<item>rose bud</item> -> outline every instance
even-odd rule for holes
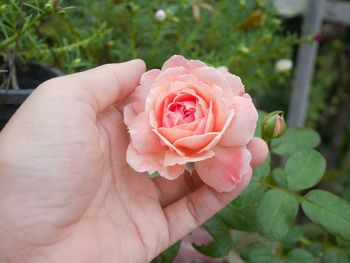
[[[286,129],[286,125],[284,120],[283,113],[282,111],[275,111],[268,114],[263,118],[262,125],[262,138],[266,141],[270,141],[271,139],[279,137],[284,134],[284,133]]]
[[[259,159],[259,163],[265,159],[267,154],[265,141],[253,139],[258,118],[257,111],[240,78],[230,73],[224,68],[218,69],[211,67],[199,60],[188,60],[181,56],[175,55],[165,62],[161,70],[155,69],[148,71],[142,75],[139,86],[134,91],[124,109],[124,121],[128,129],[131,141],[128,147],[126,157],[127,163],[136,171],[151,174],[156,171],[163,177],[172,180],[183,174],[186,169],[195,170],[203,182],[219,192],[230,192],[245,178],[251,178],[252,168],[257,158],[254,152],[264,153]]]

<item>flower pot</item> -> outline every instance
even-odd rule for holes
[[[4,127],[7,122],[19,107],[35,88],[43,82],[54,77],[64,75],[56,69],[47,67],[33,63],[28,63],[25,69],[17,68],[17,78],[19,89],[15,89],[11,88],[7,89],[0,89],[0,130]]]

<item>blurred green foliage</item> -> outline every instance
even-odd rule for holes
[[[291,58],[293,45],[300,41],[293,35],[281,31],[281,22],[274,12],[271,4],[260,0],[232,1],[171,0],[165,1],[156,0],[146,1],[114,0],[56,1],[32,0],[28,1],[14,0],[0,0],[0,53],[5,64],[3,68],[8,70],[8,64],[15,60],[17,64],[30,61],[56,67],[66,73],[87,69],[104,63],[125,61],[134,58],[141,58],[145,60],[149,68],[159,68],[165,60],[174,54],[181,54],[188,58],[200,59],[213,66],[227,66],[232,73],[241,76],[248,91],[255,99],[257,104],[267,110],[278,108],[281,104],[285,108],[288,102],[288,96],[279,96],[289,92],[291,72],[276,72],[275,62],[283,58]],[[158,21],[155,17],[155,12],[161,8],[166,14],[164,21]],[[270,101],[266,103],[268,96]]]

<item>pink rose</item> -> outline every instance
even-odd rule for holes
[[[124,108],[124,120],[129,130],[131,141],[127,151],[127,162],[135,171],[152,173],[157,171],[160,175],[168,179],[174,179],[184,173],[187,164],[194,163],[194,167],[203,182],[220,192],[232,191],[245,175],[250,176],[252,172],[251,161],[251,151],[254,152],[254,146],[261,147],[262,141],[258,139],[253,139],[258,117],[257,111],[250,97],[245,91],[240,78],[231,74],[226,69],[215,69],[198,60],[188,60],[181,56],[175,55],[165,62],[161,70],[156,69],[145,72],[141,78],[140,84],[130,98],[130,102]],[[247,147],[251,140],[255,143]]]

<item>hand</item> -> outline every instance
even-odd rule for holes
[[[245,177],[233,192],[220,194],[202,183],[197,176],[185,175],[173,181],[168,181],[162,178],[150,179],[147,174],[136,173],[125,163],[125,154],[129,140],[122,116],[116,105],[124,100],[138,84],[141,75],[146,68],[142,60],[134,60],[126,63],[105,65],[91,70],[50,80],[39,86],[20,108],[0,134],[0,262],[148,262],[169,246],[182,238],[217,212],[238,195],[246,186],[251,178]],[[254,163],[259,163],[264,157],[257,146],[253,159]]]

